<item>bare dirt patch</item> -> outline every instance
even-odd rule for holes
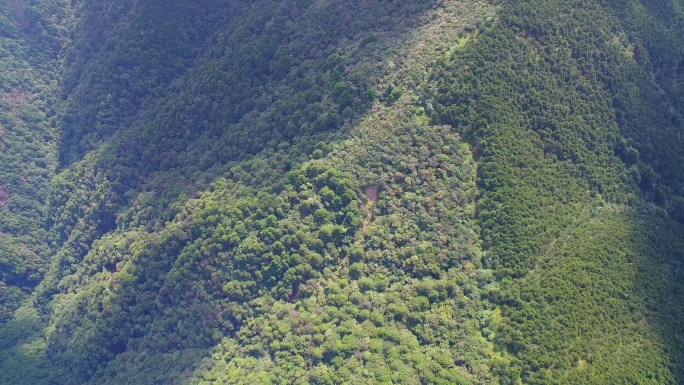
[[[368,202],[364,208],[366,214],[362,229],[362,232],[365,233],[369,224],[371,223],[373,215],[373,206],[377,203],[379,191],[379,185],[370,185],[363,188],[366,197]]]
[[[7,0],[9,5],[15,13],[16,20],[17,20],[21,28],[26,28],[28,25],[25,14],[25,7],[24,0]]]
[[[372,185],[364,187],[364,193],[368,201],[372,202],[373,204],[377,203],[379,190],[379,186],[377,185]]]
[[[8,208],[8,203],[10,199],[10,195],[8,190],[7,190],[5,186],[0,186],[0,208],[7,210]]]
[[[27,102],[29,98],[30,94],[29,92],[14,87],[11,92],[2,95],[3,100],[11,106],[12,112],[16,111],[19,106]]]

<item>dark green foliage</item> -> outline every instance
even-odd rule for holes
[[[56,80],[57,56],[62,44],[62,31],[58,24],[66,16],[59,1],[43,1],[32,4],[16,1],[8,1],[0,5],[0,99],[0,322],[4,322],[22,302],[33,287],[38,284],[44,272],[49,252],[47,246],[45,229],[47,193],[55,162],[52,120],[55,113],[56,103],[52,88]]]
[[[63,384],[463,384],[679,383],[684,380],[682,272],[684,200],[682,165],[682,11],[675,1],[508,1],[501,5],[470,1],[381,2],[355,1],[91,1],[13,0],[0,4],[0,147],[0,383]]]
[[[540,2],[511,1],[505,5],[500,23],[479,35],[478,39],[440,64],[431,78],[436,81],[425,102],[435,105],[435,118],[452,125],[474,144],[479,166],[478,181],[483,191],[477,213],[482,229],[486,263],[501,281],[487,293],[500,308],[503,319],[491,320],[492,340],[513,361],[492,366],[504,383],[679,383],[683,380],[681,344],[674,341],[684,333],[677,319],[682,313],[681,280],[672,271],[662,272],[662,266],[681,266],[681,225],[660,217],[679,219],[678,208],[682,179],[679,173],[683,150],[679,139],[682,95],[671,91],[682,86],[671,67],[682,58],[681,30],[676,23],[658,19],[637,1],[616,5],[600,2],[548,1]],[[654,8],[673,7],[673,14],[682,21],[674,3],[665,2]]]

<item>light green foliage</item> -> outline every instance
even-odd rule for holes
[[[392,141],[367,140],[362,133],[376,97],[398,109],[416,111],[414,93],[408,101],[405,86],[426,74],[425,69],[408,73],[402,68],[427,64],[438,47],[446,47],[462,27],[438,16],[433,4],[377,4],[368,10],[364,4],[291,2],[254,5],[248,2],[165,3],[163,13],[155,2],[80,3],[73,11],[73,36],[66,46],[59,90],[63,99],[58,117],[60,170],[49,190],[46,237],[53,249],[50,267],[34,294],[33,310],[40,313],[45,343],[37,345],[33,360],[50,369],[37,377],[53,383],[339,383],[361,377],[366,383],[479,382],[491,378],[484,359],[471,352],[490,349],[478,335],[475,309],[481,306],[476,286],[466,284],[480,260],[476,236],[470,227],[474,192],[474,165],[468,147],[444,128],[413,122],[414,114],[399,116]],[[472,20],[492,11],[483,4],[448,4],[439,7]],[[368,206],[363,187],[376,184],[380,199],[376,207]],[[415,49],[421,38],[413,34],[414,27],[438,45]],[[383,232],[386,221],[404,224],[400,231]],[[450,283],[453,274],[465,277],[464,288]],[[24,340],[14,339],[7,344],[19,348]],[[412,141],[423,142],[417,155]],[[360,43],[355,35],[373,36]],[[403,191],[413,198],[405,205]],[[390,83],[393,91],[380,97]],[[15,367],[10,359],[2,367]]]

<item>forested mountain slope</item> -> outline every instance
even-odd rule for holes
[[[57,81],[58,56],[62,45],[62,30],[59,25],[66,15],[66,10],[54,0],[24,5],[20,0],[0,3],[0,279],[0,321],[6,321],[40,280],[49,256],[46,239],[45,226],[48,189],[55,165],[55,134],[52,123],[56,108],[55,96],[52,91]]]
[[[2,304],[0,331],[0,382],[42,384],[276,384],[633,383],[674,384],[684,381],[683,263],[684,253],[683,126],[684,14],[679,1],[424,1],[209,1],[199,2],[139,0],[57,2],[12,1],[0,8],[3,41],[2,180],[0,184]]]
[[[489,31],[467,51],[449,58],[435,72],[434,105],[440,120],[460,127],[459,131],[475,145],[479,166],[479,180],[484,191],[478,202],[478,219],[486,252],[485,264],[494,269],[501,283],[492,300],[500,306],[501,316],[491,328],[498,332],[495,342],[512,360],[507,368],[496,367],[513,384],[521,374],[523,383],[678,383],[682,381],[682,233],[680,205],[682,197],[681,84],[682,53],[680,4],[597,3],[549,2],[510,2],[502,23]],[[658,18],[661,13],[673,16],[669,21]]]

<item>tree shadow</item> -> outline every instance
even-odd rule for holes
[[[627,262],[636,266],[638,272],[633,281],[634,294],[641,300],[645,309],[646,323],[651,332],[658,336],[662,344],[659,348],[663,350],[668,360],[667,364],[674,378],[675,383],[684,383],[684,325],[682,321],[684,317],[684,225],[669,218],[662,209],[648,208],[645,213],[628,218],[632,227],[632,235],[635,242],[635,252],[642,256],[640,260],[632,261],[629,255]]]
[[[46,384],[49,371],[49,360],[45,353],[45,342],[42,335],[43,327],[39,314],[30,303],[26,303],[14,312],[14,317],[0,327],[0,372],[0,383],[16,383],[20,378],[22,383],[33,384]]]

